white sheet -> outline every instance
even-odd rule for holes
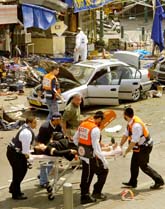
[[[102,151],[102,154],[106,157],[112,157],[122,155],[122,150],[120,146],[118,146],[113,150],[113,149],[111,145],[110,147],[112,150],[110,151]]]

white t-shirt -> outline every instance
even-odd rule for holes
[[[22,153],[25,154],[30,154],[30,147],[32,140],[32,135],[31,131],[26,128],[22,130],[19,135],[19,140],[22,144]]]

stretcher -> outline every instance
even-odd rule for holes
[[[104,111],[104,118],[99,128],[100,128],[101,131],[108,125],[116,118],[116,113],[112,110],[108,110]],[[91,116],[87,118],[83,121],[92,120],[93,120],[93,116]]]
[[[47,171],[47,175],[49,183],[46,185],[46,189],[48,194],[48,198],[49,200],[53,200],[55,197],[55,195],[58,191],[63,185],[72,175],[80,166],[80,160],[78,159],[76,159],[70,162],[64,159],[65,158],[51,156],[45,155],[32,155],[32,153],[30,156],[30,160],[31,162],[38,161],[40,165],[40,166],[45,164],[46,165],[50,165],[48,164],[50,161],[53,162],[53,166],[50,172],[48,173]],[[69,171],[71,171],[67,177],[68,178],[61,178]]]
[[[45,155],[30,155],[31,162],[36,161],[43,165],[43,163],[53,162],[53,167],[49,174],[47,172],[47,175],[49,182],[46,186],[46,189],[48,194],[48,198],[49,200],[53,200],[55,197],[55,195],[63,185],[74,173],[80,166],[80,160],[78,159],[76,159],[70,162],[64,159],[65,158],[51,156]],[[102,152],[105,157],[107,158],[116,157],[122,154],[122,151],[120,147],[119,146],[114,149],[113,150],[112,146],[110,147],[111,151],[104,151]],[[69,171],[71,171],[67,177],[67,178],[62,177]]]

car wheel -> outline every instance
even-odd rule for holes
[[[137,89],[132,92],[132,101],[136,102],[137,101],[139,100],[141,95],[141,91],[140,88]]]

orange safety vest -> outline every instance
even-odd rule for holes
[[[56,81],[56,89],[58,93],[61,93],[60,86],[59,88],[59,83],[56,77],[50,73],[49,73],[45,75],[43,79],[43,83],[42,81],[43,85],[43,89],[47,91],[52,91],[52,80],[55,79]]]
[[[93,152],[91,136],[91,132],[93,129],[94,128],[98,126],[93,122],[95,121],[89,120],[87,121],[82,122],[78,129],[79,133],[79,137],[78,150],[79,155],[83,157],[89,158],[93,157]]]
[[[144,123],[139,117],[135,116],[133,117],[133,121],[132,123],[127,125],[128,135],[129,133],[128,142],[130,143],[132,139],[132,128],[134,124],[134,123],[138,123],[142,126],[143,132],[142,136],[140,137],[145,137],[146,141],[149,141],[150,139],[150,135],[148,130],[145,124]],[[137,142],[133,149],[134,152],[140,152],[140,148]]]

